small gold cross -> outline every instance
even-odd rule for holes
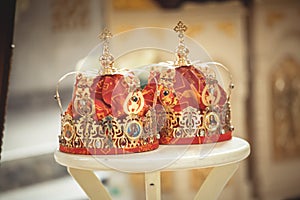
[[[106,40],[112,37],[112,33],[106,28],[105,28],[102,33],[100,33],[98,37],[102,40]]]
[[[184,42],[184,32],[188,31],[187,30],[187,26],[181,21],[179,21],[176,26],[175,26],[173,30],[177,33],[178,33],[179,43],[179,44],[176,50],[176,54],[177,58],[175,62],[175,65],[178,66],[186,66],[190,64],[190,62],[188,59],[188,55],[189,51],[185,45]]]
[[[182,21],[179,21],[176,26],[175,26],[173,30],[178,33],[183,35],[183,33],[187,30],[187,26],[185,24],[184,25]]]
[[[103,47],[102,54],[99,59],[100,63],[102,67],[102,70],[99,70],[99,74],[106,75],[108,74],[112,74],[116,71],[114,67],[113,68],[114,58],[110,53],[109,50],[109,43],[108,39],[112,37],[112,33],[106,28],[105,28],[102,33],[100,33],[98,37],[102,40],[103,40]]]

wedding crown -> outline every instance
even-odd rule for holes
[[[70,73],[62,77],[58,82],[56,92],[56,98],[61,111],[61,133],[59,137],[60,151],[75,154],[118,154],[144,152],[154,150],[161,144],[197,144],[219,142],[231,139],[234,128],[231,123],[231,108],[230,101],[231,91],[234,87],[231,75],[227,68],[220,63],[212,62],[189,61],[189,50],[185,44],[184,33],[188,28],[180,21],[174,29],[178,33],[179,43],[175,52],[177,59],[173,62],[151,64],[152,69],[147,68],[148,76],[147,84],[141,86],[141,81],[134,70],[117,70],[114,66],[114,59],[109,50],[109,39],[112,35],[106,28],[100,37],[103,41],[102,46],[102,54],[99,59],[101,68],[95,75],[88,72],[75,72],[76,76],[72,98],[67,109],[63,110],[59,94],[59,83],[67,76],[75,73]],[[223,80],[227,78],[228,82]]]
[[[216,62],[209,62],[203,63],[199,61],[191,62],[188,58],[189,51],[184,42],[184,33],[188,28],[180,21],[174,29],[178,34],[179,40],[179,44],[176,50],[176,61],[171,64],[167,63],[156,64],[154,71],[156,77],[158,81],[159,94],[158,99],[158,103],[164,108],[157,111],[157,119],[160,132],[160,144],[196,144],[218,142],[228,140],[232,138],[232,132],[234,129],[231,123],[231,112],[230,99],[231,91],[234,86],[231,81],[231,75],[225,66]],[[221,69],[226,72],[230,79],[227,91],[221,86],[222,80],[220,73]]]
[[[125,70],[119,71],[113,67],[114,59],[109,51],[108,40],[112,34],[106,29],[99,37],[103,40],[103,50],[102,55],[99,59],[102,68],[97,75],[92,76],[87,73],[76,73],[76,79],[73,91],[73,96],[66,111],[63,111],[58,90],[59,84],[65,77],[58,82],[56,94],[56,98],[61,110],[61,133],[59,137],[60,151],[68,153],[79,154],[115,154],[134,153],[148,151],[156,149],[159,145],[158,136],[156,125],[155,101],[157,88],[157,82],[154,77],[150,78],[148,84],[142,89],[140,85],[140,79],[131,71]]]

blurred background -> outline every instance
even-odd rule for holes
[[[188,26],[187,35],[195,40],[206,49],[212,60],[220,62],[227,66],[231,71],[235,85],[232,97],[233,123],[235,127],[234,136],[246,139],[251,144],[251,156],[242,162],[237,172],[227,185],[221,194],[220,199],[267,200],[300,199],[300,31],[300,1],[292,0],[243,0],[239,1],[229,0],[129,0],[16,0],[13,42],[14,45],[8,91],[8,98],[5,119],[0,171],[0,199],[87,199],[86,195],[72,178],[68,174],[65,168],[55,162],[53,154],[58,146],[58,136],[60,132],[60,116],[59,109],[53,97],[57,80],[67,72],[74,71],[79,62],[99,43],[98,34],[107,26],[114,34],[140,27],[152,27],[173,28],[180,19]],[[166,172],[162,174],[162,199],[191,199],[211,169],[174,172]],[[117,172],[98,172],[97,174],[112,195],[113,199],[144,199],[144,189],[143,176],[139,174],[130,175]],[[162,57],[147,54],[138,58],[136,62],[156,62]],[[71,82],[61,89],[62,97],[68,101],[72,91]],[[129,42],[134,44],[136,39]],[[175,48],[178,41],[174,41]]]

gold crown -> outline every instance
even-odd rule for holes
[[[59,137],[60,151],[75,154],[115,154],[132,153],[148,151],[156,149],[159,145],[156,124],[156,116],[154,108],[156,95],[156,83],[152,76],[145,88],[141,89],[139,80],[133,72],[127,71],[120,73],[113,66],[113,57],[109,52],[107,39],[112,35],[106,30],[100,35],[103,40],[103,55],[99,58],[102,69],[96,76],[92,76],[82,73],[77,73],[73,92],[73,96],[65,113],[61,106],[61,101],[59,97],[58,87],[61,80],[59,82],[57,87],[56,98],[61,109],[62,114],[61,121],[61,133]]]
[[[176,61],[171,65],[167,64],[155,64],[148,78],[148,82],[145,87],[141,88],[139,78],[131,71],[119,71],[113,66],[114,58],[110,53],[108,39],[112,36],[107,29],[99,36],[103,40],[103,52],[99,59],[102,69],[95,75],[76,73],[76,79],[72,99],[66,111],[62,109],[58,88],[60,83],[67,75],[58,81],[56,96],[62,115],[61,122],[61,133],[59,137],[60,151],[77,154],[117,154],[141,152],[154,150],[161,144],[196,144],[225,141],[231,139],[234,128],[231,124],[231,113],[230,98],[233,87],[231,75],[226,67],[219,63],[213,62],[202,63],[197,61],[191,62],[188,58],[189,50],[184,43],[184,33],[188,28],[180,21],[174,29],[178,33],[179,44],[176,50]],[[228,74],[230,81],[224,85],[220,71],[224,71]]]
[[[214,62],[202,63],[197,61],[192,63],[188,58],[189,51],[184,42],[184,33],[188,28],[180,21],[174,29],[178,34],[179,40],[179,44],[176,50],[176,60],[173,65],[167,67],[163,66],[155,71],[159,90],[158,102],[163,108],[157,113],[160,130],[160,144],[196,144],[225,141],[231,139],[234,128],[231,124],[231,118],[230,97],[233,86],[231,82],[231,75],[225,66],[219,63]],[[216,77],[220,76],[220,70],[227,71],[230,79],[227,92],[221,85],[221,81]]]

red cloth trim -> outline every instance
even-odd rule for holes
[[[200,144],[209,143],[220,142],[232,139],[232,132],[230,131],[223,134],[218,134],[210,136],[211,137],[206,136],[202,136],[198,137],[198,136],[190,138],[181,138],[165,137],[161,136],[160,140],[160,144],[171,145],[177,145],[196,144]]]
[[[159,143],[158,140],[153,143],[133,148],[113,148],[107,149],[87,148],[82,148],[68,147],[61,145],[60,144],[59,150],[62,152],[74,154],[94,155],[106,155],[123,154],[136,153],[154,150],[158,148],[159,147]]]

